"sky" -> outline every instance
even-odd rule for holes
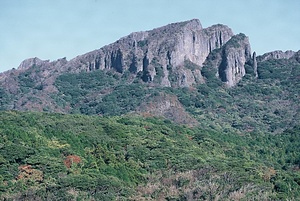
[[[251,44],[252,51],[256,51],[257,55],[276,50],[300,50],[300,11],[300,0],[294,0],[178,0],[0,0],[0,72],[19,67],[20,62],[28,58],[37,57],[43,60],[54,60],[65,57],[69,60],[77,56],[102,47],[114,42],[120,38],[133,32],[149,30],[172,23],[196,18],[200,20],[203,27],[208,27],[214,24],[224,24],[230,27],[235,34],[244,33],[248,36]]]

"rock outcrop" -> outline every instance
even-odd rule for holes
[[[257,63],[256,52],[253,52],[253,57],[252,55],[253,63],[253,68],[254,74],[257,79],[258,75],[257,68]]]
[[[29,68],[33,66],[41,66],[47,64],[45,63],[49,63],[49,60],[42,60],[36,57],[34,58],[30,58],[23,61],[21,63],[18,68],[20,70],[24,70]]]
[[[298,51],[294,54],[292,58],[293,58],[298,62],[300,63],[300,50]]]
[[[145,116],[160,116],[171,120],[179,124],[185,124],[191,126],[197,125],[197,121],[187,112],[179,101],[177,97],[168,94],[160,93],[159,95],[151,98],[146,102],[139,106],[137,110],[138,113]]]
[[[262,56],[258,56],[257,59],[258,62],[262,62],[267,60],[276,59],[289,59],[295,55],[295,52],[290,50],[284,52],[280,50],[276,50],[278,51],[274,51],[267,53],[263,54]]]
[[[219,68],[219,76],[223,82],[226,82],[227,86],[231,87],[233,86],[240,81],[245,74],[245,70],[244,66],[246,62],[247,61],[251,59],[251,51],[250,44],[248,38],[243,34],[239,34],[234,36],[227,42],[223,48],[222,55],[222,62]]]
[[[207,57],[209,53],[215,49],[222,47],[233,35],[231,29],[224,25],[216,25],[203,29],[199,20],[194,19],[186,22],[175,23],[149,31],[132,33],[128,36],[124,37],[112,44],[105,46],[102,48],[77,57],[71,60],[65,68],[75,72],[85,71],[112,69],[120,73],[127,71],[134,73],[142,72],[142,79],[146,82],[153,82],[155,77],[159,77],[159,84],[163,86],[169,86],[173,85],[181,87],[189,86],[193,84],[201,82],[201,76],[200,69]],[[183,68],[185,61],[189,61],[199,66],[199,69],[191,69]],[[172,83],[169,78],[171,71],[177,77],[180,82]]]
[[[21,63],[17,69],[20,71],[26,70],[31,68],[38,67],[41,71],[45,70],[56,71],[60,71],[60,68],[67,64],[68,62],[65,57],[54,61],[46,60],[42,60],[36,57],[34,58],[30,58],[23,61]]]
[[[234,36],[218,50],[212,52],[209,56],[205,65],[215,69],[215,73],[216,77],[220,78],[222,82],[225,82],[228,87],[232,87],[236,85],[242,78],[245,74],[245,66],[244,68],[246,62],[250,61],[251,57],[251,49],[248,37],[243,34],[239,34]]]

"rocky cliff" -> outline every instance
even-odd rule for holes
[[[244,131],[251,130],[258,125],[265,125],[273,131],[283,129],[282,125],[291,125],[285,120],[297,122],[299,101],[298,94],[300,52],[286,52],[276,51],[257,57],[255,52],[252,55],[248,37],[243,34],[234,35],[229,27],[222,25],[215,25],[203,29],[198,19],[189,21],[176,23],[148,31],[133,33],[97,50],[79,56],[69,61],[64,58],[53,61],[31,58],[22,62],[18,68],[0,74],[0,110],[20,110],[91,114],[92,115],[121,115],[133,112],[145,115],[156,115],[165,117],[179,123],[190,125],[201,123],[205,127],[209,124],[217,127],[238,128]],[[268,108],[269,116],[266,117],[264,108]],[[247,72],[245,79],[240,82]],[[225,90],[224,85],[230,88]],[[281,123],[281,118],[286,119]]]
[[[227,86],[231,87],[237,84],[242,78],[245,74],[245,66],[244,68],[245,63],[251,59],[251,51],[250,44],[248,38],[243,34],[239,34],[235,36],[234,36],[226,43],[222,49],[222,61],[219,67],[219,76],[223,82],[226,82]]]
[[[248,37],[243,34],[239,34],[234,36],[226,43],[220,48],[212,52],[208,57],[204,65],[209,69],[210,72],[214,73],[216,77],[226,84],[227,87],[232,87],[236,85],[242,78],[245,74],[245,64],[251,61],[251,49]],[[252,64],[252,67],[255,68],[255,64]]]
[[[200,70],[209,53],[215,49],[222,47],[233,35],[231,29],[224,25],[216,25],[203,29],[199,20],[194,19],[186,22],[175,23],[149,31],[132,33],[128,36],[124,37],[112,44],[105,46],[102,48],[77,57],[71,60],[65,68],[75,72],[86,71],[90,71],[100,69],[113,69],[120,73],[127,71],[135,74],[141,71],[143,81],[148,82],[152,82],[158,77],[157,81],[162,86],[169,86],[173,85],[181,87],[190,85],[201,82],[201,75]],[[193,69],[184,68],[185,61],[191,62],[199,66]],[[177,81],[173,83],[169,78],[171,73],[175,76]]]
[[[276,50],[278,51],[274,51],[266,53],[261,56],[258,56],[257,59],[260,63],[261,62],[272,59],[289,59],[295,55],[295,52],[290,50],[284,52],[280,50]]]
[[[201,71],[202,67],[208,56],[213,50],[222,48],[222,61],[217,68],[216,75],[230,87],[234,86],[245,74],[244,64],[251,56],[251,50],[249,42],[246,36],[240,34],[235,36],[230,28],[224,25],[218,24],[207,28],[203,28],[199,20],[195,19],[188,21],[170,24],[153,30],[133,33],[111,44],[77,57],[67,62],[65,58],[53,62],[45,61],[35,58],[28,59],[22,62],[17,70],[21,71],[28,70],[32,67],[37,66],[43,71],[40,75],[43,78],[48,79],[47,83],[51,85],[51,81],[55,80],[55,76],[64,72],[72,72],[77,73],[98,70],[114,71],[121,74],[128,72],[144,81],[165,87],[187,87],[204,82]]]
[[[188,21],[170,24],[165,26],[148,31],[135,32],[99,49],[76,57],[69,61],[64,58],[55,61],[43,60],[36,58],[25,59],[18,68],[0,74],[0,80],[2,101],[5,109],[30,110],[42,110],[60,112],[69,112],[70,105],[62,103],[61,99],[65,99],[66,94],[59,91],[56,85],[57,77],[67,73],[76,73],[101,71],[119,78],[126,78],[125,83],[142,82],[149,84],[149,86],[168,87],[195,87],[196,85],[205,83],[207,79],[203,78],[203,66],[209,61],[215,64],[210,67],[215,76],[222,81],[229,87],[234,87],[245,74],[244,64],[251,58],[251,48],[247,37],[243,34],[234,35],[231,29],[224,25],[218,24],[207,28],[203,28],[199,20],[195,19]],[[81,89],[74,89],[73,95],[78,94]],[[97,91],[92,93],[100,93],[99,97],[103,96],[102,92]],[[82,93],[90,93],[84,89]],[[70,96],[70,100],[74,98]]]

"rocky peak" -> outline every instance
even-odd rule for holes
[[[225,45],[222,52],[222,60],[221,64],[219,68],[219,76],[223,82],[226,82],[227,86],[231,87],[233,86],[240,81],[245,74],[245,69],[244,67],[245,63],[251,59],[251,49],[248,37],[243,34],[240,34],[233,36]]]
[[[33,66],[39,66],[49,62],[49,60],[42,60],[36,57],[32,58],[30,58],[23,61],[21,63],[18,68],[18,69],[22,70],[20,69],[27,69]]]
[[[258,56],[257,59],[260,62],[267,61],[265,60],[278,59],[289,59],[295,55],[295,52],[290,50],[284,52],[280,50],[276,50],[278,51],[274,51],[263,54],[262,56]]]
[[[21,63],[18,68],[18,71],[21,71],[28,70],[33,67],[37,67],[41,70],[39,71],[55,71],[59,72],[62,71],[63,68],[61,68],[69,62],[66,59],[66,57],[59,59],[50,62],[50,60],[42,60],[36,57],[34,58],[30,58],[23,61]]]
[[[207,36],[209,36],[209,41],[210,53],[214,48],[212,47],[216,46],[216,48],[220,48],[223,45],[234,35],[232,31],[228,26],[220,24],[216,24],[218,25],[214,25],[205,29],[204,31]]]
[[[189,86],[201,80],[201,76],[200,69],[210,52],[224,45],[233,35],[231,29],[223,25],[216,25],[203,29],[199,19],[194,19],[184,22],[174,23],[148,31],[140,32],[135,32],[113,43],[102,48],[77,57],[70,61],[65,68],[69,71],[77,72],[84,71],[90,71],[100,69],[105,70],[112,69],[119,73],[129,71],[134,74],[141,74],[144,82],[155,82],[162,86]],[[183,68],[185,61],[189,61],[199,66],[199,68],[194,70]],[[176,74],[177,79],[183,79],[183,82],[173,85],[169,77],[171,73]]]
[[[168,32],[172,32],[170,33],[171,35],[173,31],[174,32],[178,32],[182,30],[191,30],[198,31],[203,29],[201,24],[200,20],[196,19],[194,19],[190,20],[181,22],[172,23],[149,31],[147,32],[153,32],[165,34],[163,33]]]
[[[234,36],[219,49],[215,50],[209,55],[205,65],[215,69],[217,77],[229,87],[235,86],[242,78],[246,74],[244,65],[251,60],[251,49],[248,37],[243,34],[239,34]]]

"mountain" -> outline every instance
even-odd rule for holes
[[[0,74],[0,82],[3,89],[1,92],[6,101],[1,106],[5,109],[30,110],[42,110],[46,108],[51,111],[62,112],[68,112],[65,108],[61,108],[56,102],[51,94],[56,94],[59,90],[55,83],[59,76],[66,73],[73,73],[92,72],[96,70],[103,70],[111,73],[118,77],[126,77],[126,82],[131,83],[135,78],[151,85],[162,87],[190,87],[205,82],[201,72],[202,67],[208,55],[214,50],[220,48],[225,50],[215,67],[217,75],[228,86],[234,86],[245,74],[244,64],[251,59],[250,45],[247,37],[243,36],[234,36],[230,28],[223,25],[216,25],[203,29],[199,20],[194,19],[189,21],[172,24],[149,31],[133,33],[111,44],[68,61],[64,58],[51,62],[49,60],[43,61],[37,58],[28,59],[22,62],[17,70],[8,71]],[[28,99],[33,99],[40,100],[38,104]]]
[[[143,81],[148,82],[157,81],[160,86],[170,87],[171,86],[187,87],[193,84],[201,82],[202,78],[200,71],[201,67],[209,53],[215,49],[224,45],[233,35],[232,31],[227,26],[221,25],[217,25],[203,29],[198,19],[185,22],[175,23],[159,28],[150,31],[133,33],[125,37],[110,45],[104,47],[100,49],[75,58],[67,65],[69,69],[76,69],[79,71],[89,71],[97,69],[113,69],[120,73],[127,71],[134,73],[141,72]],[[200,67],[193,70],[184,68],[184,61],[192,62]],[[172,73],[176,75],[176,82],[172,82],[169,77]]]
[[[53,61],[32,58],[24,60],[18,68],[0,73],[0,136],[0,200],[177,200],[298,200],[300,196],[299,152],[300,100],[300,51],[274,51],[258,56],[253,52],[247,36],[242,33],[235,35],[229,27],[218,24],[204,29],[198,19],[170,24],[153,30],[133,33],[101,48],[76,57],[68,61],[64,58]]]
[[[289,127],[297,124],[299,115],[298,87],[299,79],[299,52],[286,52],[276,51],[259,56],[252,52],[248,37],[243,34],[234,35],[231,29],[224,25],[215,25],[203,29],[199,20],[193,20],[171,24],[148,31],[133,33],[111,44],[85,54],[76,57],[69,61],[64,58],[53,61],[44,61],[37,58],[28,59],[22,62],[18,68],[0,74],[0,92],[1,98],[0,109],[5,110],[38,111],[108,115],[119,115],[131,112],[155,114],[166,117],[178,123],[186,123],[190,125],[200,124],[209,125],[224,130],[232,129],[245,130],[252,130],[258,126],[261,130],[278,133]],[[169,99],[173,102],[165,112],[158,112],[156,108],[161,108]],[[286,111],[287,116],[279,115],[277,110]],[[253,105],[251,111],[249,105]]]
[[[128,72],[136,76],[140,76],[144,82],[152,82],[156,83],[160,86],[171,87],[169,86],[184,87],[188,87],[194,84],[203,82],[203,78],[201,74],[201,68],[208,55],[215,49],[222,47],[233,35],[231,29],[223,25],[216,25],[203,29],[198,19],[184,22],[172,24],[149,31],[133,33],[111,44],[99,49],[77,57],[68,62],[64,58],[53,62],[43,61],[37,58],[28,59],[22,62],[16,72],[10,72],[17,76],[22,72],[28,72],[38,66],[39,73],[35,72],[36,76],[30,75],[36,81],[43,82],[43,85],[48,86],[52,84],[56,76],[64,72],[88,72],[99,69],[104,70],[109,70],[113,69],[114,71],[122,74]],[[229,76],[225,72],[219,75],[226,82],[228,77],[228,85],[231,86],[236,82],[232,80],[235,76],[234,71]],[[238,68],[243,68],[245,61],[249,59],[249,55],[245,55],[244,61],[238,61]],[[194,69],[190,69],[185,66],[185,62],[191,62],[196,65]],[[248,39],[244,39],[247,46],[245,50],[247,54],[251,51]],[[2,75],[2,80],[9,79]],[[15,83],[14,88],[18,88],[18,83]],[[239,77],[244,75],[243,69]],[[54,90],[46,87],[46,90]],[[230,60],[229,63],[236,61]]]

